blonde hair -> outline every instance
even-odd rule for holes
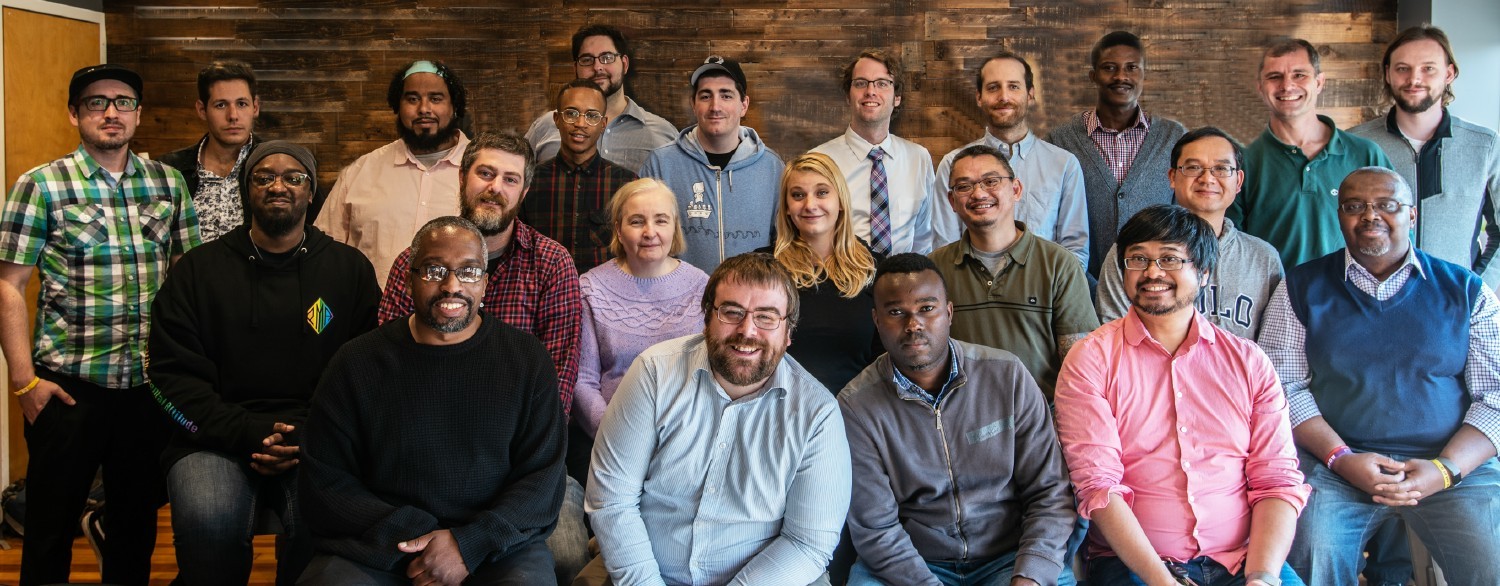
[[[673,224],[671,244],[668,249],[668,256],[678,257],[686,248],[685,238],[675,204],[676,198],[670,187],[658,179],[652,178],[642,178],[627,183],[619,188],[611,198],[608,204],[611,229],[611,238],[609,249],[614,258],[625,259],[625,249],[619,238],[619,227],[621,223],[624,205],[635,196],[659,191],[665,194],[670,201],[674,202],[672,209]]]
[[[854,298],[871,282],[875,269],[873,254],[854,237],[850,214],[851,206],[849,190],[841,172],[832,159],[822,153],[806,153],[787,163],[781,182],[776,214],[777,235],[773,251],[774,256],[790,273],[794,283],[799,289],[812,287],[825,280],[831,281],[844,298]],[[798,229],[788,216],[786,203],[793,174],[803,172],[815,173],[829,181],[837,193],[840,208],[833,231],[833,252],[825,264],[802,238]]]

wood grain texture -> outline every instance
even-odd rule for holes
[[[242,58],[258,68],[263,96],[262,134],[306,143],[318,154],[326,181],[359,155],[394,139],[393,116],[384,102],[385,85],[396,68],[412,58],[439,58],[459,72],[470,91],[472,128],[523,131],[574,73],[569,62],[569,37],[581,24],[608,23],[624,29],[634,45],[629,91],[642,105],[681,127],[690,123],[687,75],[709,53],[739,59],[748,75],[751,109],[745,120],[783,157],[799,153],[842,132],[848,116],[838,77],[840,66],[866,46],[898,52],[911,74],[894,131],[927,146],[935,158],[978,137],[984,125],[974,105],[973,70],[1002,45],[1029,56],[1036,71],[1038,102],[1032,112],[1032,127],[1042,134],[1094,103],[1095,90],[1086,77],[1091,44],[1106,31],[1125,28],[1142,36],[1147,45],[1148,72],[1142,104],[1153,114],[1174,118],[1191,127],[1215,123],[1243,140],[1253,139],[1265,125],[1266,112],[1253,83],[1261,46],[1288,35],[1304,36],[1318,47],[1328,79],[1320,105],[1344,127],[1376,114],[1380,96],[1378,61],[1385,43],[1397,33],[1395,0],[1186,1],[1144,0],[897,0],[893,2],[798,0],[705,3],[664,0],[618,0],[605,8],[578,0],[488,3],[459,0],[354,1],[220,0],[209,6],[184,0],[120,0],[107,6],[110,61],[138,68],[147,79],[148,117],[138,134],[138,149],[161,153],[187,144],[203,130],[192,110],[196,69],[216,58]]]

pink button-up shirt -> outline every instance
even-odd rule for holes
[[[1133,307],[1126,316],[1100,327],[1068,353],[1055,388],[1057,426],[1083,518],[1108,505],[1110,494],[1118,494],[1130,506],[1157,554],[1180,562],[1206,555],[1232,571],[1240,571],[1248,548],[1252,507],[1264,498],[1280,498],[1300,512],[1311,489],[1303,482],[1291,434],[1286,399],[1270,361],[1254,343],[1227,333],[1196,313],[1188,335],[1174,356],[1150,336]],[[1114,555],[1099,533],[1090,532],[1089,556]]]

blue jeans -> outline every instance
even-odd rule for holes
[[[1131,572],[1124,562],[1117,557],[1111,556],[1102,556],[1088,561],[1088,586],[1144,586],[1144,582]],[[1182,566],[1186,568],[1190,579],[1200,586],[1241,586],[1246,582],[1243,573],[1232,574],[1224,567],[1207,556],[1191,559]],[[1303,582],[1289,564],[1283,564],[1279,577],[1283,586],[1305,586]]]
[[[1005,586],[1009,584],[1013,574],[1016,552],[1012,551],[1001,555],[988,561],[954,562],[927,561],[927,566],[936,578],[946,586]],[[856,561],[849,574],[848,586],[878,586],[883,583],[874,576],[869,567],[861,559]],[[1057,583],[1061,586],[1070,586],[1076,583],[1070,566],[1065,565]]]
[[[589,561],[588,548],[588,531],[585,525],[583,505],[584,492],[582,486],[573,477],[566,477],[566,488],[556,527],[546,541],[546,545],[555,561],[555,570],[557,577],[557,584],[570,584]]]
[[[1451,586],[1500,584],[1500,506],[1500,464],[1493,458],[1466,475],[1460,484],[1423,498],[1417,506],[1391,507],[1374,503],[1370,496],[1347,482],[1316,459],[1303,454],[1301,468],[1313,492],[1298,521],[1298,530],[1289,558],[1293,567],[1311,583],[1320,586],[1353,586],[1357,584],[1363,545],[1387,519],[1401,517],[1427,548]]]
[[[244,585],[250,577],[257,516],[265,509],[279,518],[285,532],[277,538],[277,585],[294,584],[312,555],[310,535],[301,525],[296,500],[296,470],[275,476],[265,476],[251,470],[246,462],[211,451],[200,451],[185,457],[173,464],[167,475],[168,489],[172,505],[171,516],[180,582],[188,586],[224,584]]]

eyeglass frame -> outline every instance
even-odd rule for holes
[[[879,91],[893,90],[895,86],[895,80],[887,78],[870,79],[860,78],[855,78],[850,81],[851,88],[858,90],[864,90],[872,84]]]
[[[1389,215],[1393,215],[1399,213],[1403,208],[1414,207],[1414,204],[1409,204],[1392,199],[1386,199],[1373,202],[1369,202],[1360,200],[1349,200],[1337,203],[1336,208],[1340,214],[1355,217],[1364,215],[1368,211],[1373,210],[1380,214]],[[1344,209],[1346,205],[1359,205],[1358,211],[1352,211]],[[1381,209],[1382,206],[1392,206],[1396,206],[1389,211]]]
[[[1213,177],[1224,179],[1232,177],[1240,168],[1229,165],[1216,165],[1212,166],[1194,165],[1175,166],[1174,169],[1186,177],[1195,179],[1201,177],[1206,171]],[[1193,168],[1198,168],[1196,172],[1192,171]]]
[[[309,173],[298,171],[290,171],[280,174],[267,171],[251,172],[249,178],[250,184],[258,188],[267,189],[279,182],[289,188],[300,188],[311,184],[312,177]],[[300,180],[294,182],[294,178],[301,176]]]
[[[1170,255],[1156,258],[1152,258],[1138,255],[1123,257],[1121,262],[1125,270],[1140,271],[1147,271],[1152,264],[1164,272],[1172,272],[1181,270],[1190,264],[1194,264],[1194,259],[1174,256]],[[1147,264],[1138,268],[1130,266],[1132,261],[1145,260]],[[1164,261],[1169,262],[1176,261],[1177,266],[1169,268],[1163,264]]]
[[[483,281],[488,274],[484,267],[472,266],[462,267],[454,269],[438,264],[431,264],[418,267],[409,267],[409,272],[415,275],[422,281],[432,283],[440,283],[445,282],[450,274],[456,278],[460,283],[469,284],[475,284]],[[461,273],[470,272],[468,279]]]
[[[950,193],[963,197],[967,197],[973,194],[975,190],[983,186],[984,190],[990,193],[998,193],[1002,181],[1007,180],[1014,180],[1015,176],[991,175],[992,176],[981,177],[978,181],[961,183],[950,186]]]
[[[554,111],[568,124],[576,124],[580,118],[584,119],[588,126],[593,127],[600,125],[604,120],[605,114],[596,110],[581,111],[571,107]],[[570,120],[569,112],[573,113]]]
[[[750,311],[741,306],[727,303],[713,306],[711,310],[717,320],[727,325],[738,326],[744,323],[747,317],[755,327],[762,330],[773,331],[779,328],[789,317],[767,310]],[[724,314],[724,310],[736,310],[741,313],[741,317],[734,322]],[[773,320],[770,325],[764,325],[760,322],[762,318]]]
[[[617,52],[607,51],[597,55],[589,54],[580,55],[575,61],[576,65],[582,67],[592,67],[596,61],[605,65],[609,65],[615,63],[619,58],[625,56]]]
[[[140,103],[140,99],[135,97],[127,96],[117,96],[112,98],[107,96],[99,95],[91,95],[79,98],[78,103],[79,107],[85,110],[95,112],[104,112],[108,110],[111,105],[119,112],[134,112],[138,110]],[[89,102],[104,99],[103,107],[97,108],[89,104]]]

